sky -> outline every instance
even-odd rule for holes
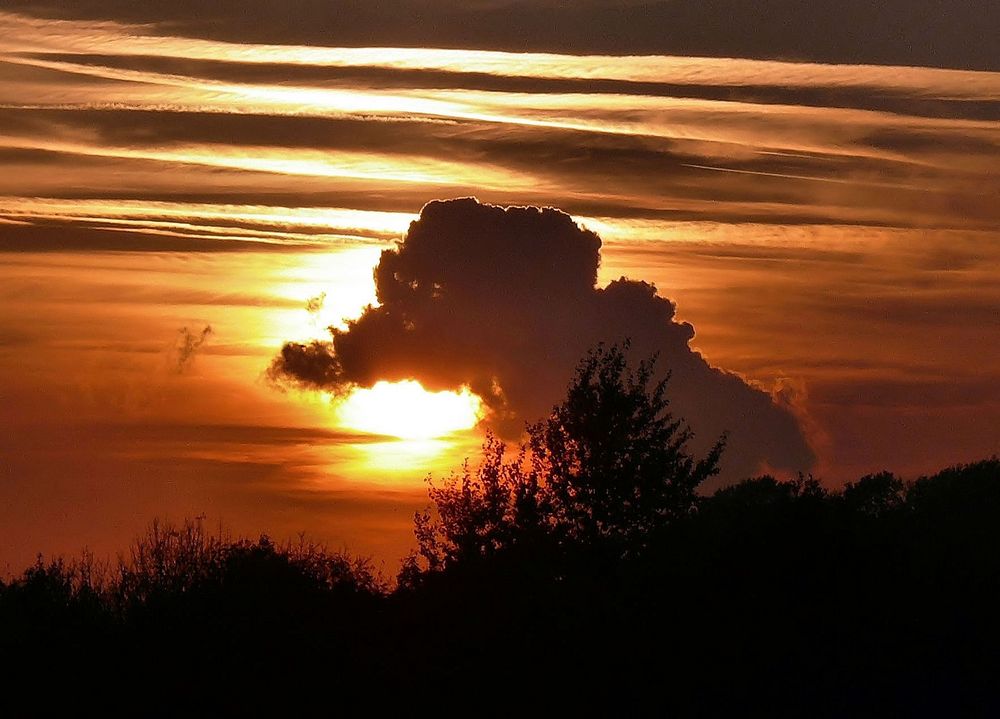
[[[510,438],[560,397],[586,343],[628,333],[674,371],[675,404],[704,448],[723,430],[734,433],[719,483],[760,471],[811,472],[831,488],[885,468],[907,477],[1000,453],[1000,50],[998,5],[988,0],[803,2],[405,1],[393,3],[246,0],[215,3],[9,0],[0,10],[0,565],[18,569],[41,552],[117,551],[155,517],[205,517],[237,532],[308,535],[384,562],[390,574],[412,543],[412,514],[427,503],[425,481],[474,460],[487,427]]]

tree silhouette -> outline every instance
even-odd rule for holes
[[[468,565],[528,544],[538,545],[551,531],[550,510],[547,493],[543,491],[538,473],[530,465],[526,446],[522,446],[512,459],[508,458],[508,446],[490,432],[483,445],[482,461],[475,472],[466,460],[459,474],[452,473],[439,487],[431,483],[428,492],[436,513],[427,510],[416,513],[414,529],[419,549],[404,561],[398,580],[402,586],[415,586],[421,580],[422,572],[418,559],[422,558],[426,569],[434,572],[461,564]]]
[[[648,533],[670,520],[688,515],[695,505],[697,488],[703,481],[717,473],[725,438],[719,440],[706,457],[696,461],[685,448],[692,435],[691,430],[668,412],[667,388],[669,375],[654,383],[655,356],[632,369],[627,364],[628,341],[620,345],[596,347],[578,366],[564,401],[544,420],[529,428],[530,449],[544,479],[558,528],[572,539],[588,543],[605,540],[638,547]]]
[[[12,717],[69,714],[110,675],[117,683],[101,700],[107,716],[244,716],[315,713],[333,706],[347,713],[378,710],[411,711],[414,696],[431,696],[441,710],[504,716],[531,706],[567,714],[649,714],[651,708],[672,716],[1000,716],[996,685],[1000,627],[1000,459],[956,466],[906,484],[889,473],[872,474],[837,492],[805,474],[788,482],[764,475],[698,498],[696,513],[681,504],[649,513],[655,530],[634,536],[642,551],[622,553],[617,534],[575,535],[551,483],[550,455],[537,456],[529,441],[558,417],[563,403],[513,452],[491,436],[481,467],[459,471],[445,486],[431,488],[439,516],[426,515],[421,543],[443,571],[416,570],[415,581],[391,593],[364,561],[300,540],[298,544],[205,533],[199,520],[179,526],[155,523],[116,564],[103,564],[86,553],[80,561],[40,560],[21,574],[0,580],[0,662],[8,688],[3,706]],[[596,394],[607,399],[642,374],[623,369],[602,388],[584,362],[571,388],[592,376]],[[33,692],[41,676],[61,691]],[[572,427],[559,428],[576,442],[586,435]],[[597,368],[616,352],[599,350]]]
[[[441,486],[430,485],[429,495],[436,511],[416,514],[415,531],[426,568],[435,571],[464,562],[487,558],[521,545],[551,545],[610,548],[619,555],[641,550],[650,532],[691,512],[696,502],[696,488],[716,472],[725,441],[721,438],[705,458],[695,459],[685,450],[692,431],[668,412],[667,386],[669,378],[654,382],[655,357],[630,368],[626,357],[628,342],[617,345],[598,345],[580,362],[562,403],[545,419],[527,427],[527,441],[510,460],[507,446],[491,434],[484,444],[483,461],[474,473],[466,461],[461,474],[449,476]],[[417,554],[405,564],[400,581],[410,584],[419,574]]]
[[[851,511],[870,517],[880,517],[901,507],[905,501],[905,484],[891,472],[881,472],[864,476],[855,483],[846,483],[842,493],[842,502]]]

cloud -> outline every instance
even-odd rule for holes
[[[182,78],[193,84],[201,81],[309,88],[424,90],[466,90],[542,94],[602,94],[680,98],[786,105],[864,109],[921,117],[996,120],[1000,112],[982,75],[916,68],[896,71],[896,84],[877,68],[727,61],[710,64],[700,59],[689,59],[690,68],[681,69],[679,59],[664,57],[644,58],[649,70],[636,71],[637,60],[631,57],[627,70],[614,64],[619,58],[600,60],[549,55],[560,60],[559,65],[541,69],[537,60],[530,65],[517,54],[496,55],[495,68],[464,69],[460,60],[444,67],[306,64],[277,60],[268,62],[148,55],[128,55],[44,52],[21,55],[17,64],[1,62],[0,70],[23,82],[33,77],[37,83],[65,83],[70,72],[74,83],[107,92],[106,79],[85,73],[87,67],[145,73],[151,82]],[[56,66],[32,66],[30,61],[46,61]],[[898,73],[903,72],[907,82],[898,80]],[[187,122],[174,128],[182,132]],[[425,60],[448,55],[426,56]]]
[[[375,46],[393,45],[554,51],[575,54],[606,53],[662,53],[731,57],[775,57],[826,62],[945,66],[996,69],[995,29],[1000,13],[994,0],[846,0],[827,4],[770,0],[750,3],[733,0],[650,0],[630,2],[619,0],[508,0],[501,2],[474,2],[450,0],[395,0],[389,4],[352,0],[287,0],[281,4],[262,0],[217,0],[209,5],[199,0],[75,0],[71,4],[46,0],[6,0],[6,9],[38,16],[107,19],[139,23],[157,23],[179,34],[241,42]]]
[[[794,471],[808,468],[815,458],[792,412],[735,374],[713,367],[688,345],[696,333],[690,324],[674,320],[675,306],[649,283],[621,278],[600,289],[597,284],[601,239],[558,209],[529,207],[497,207],[468,198],[428,203],[397,248],[383,251],[375,275],[379,303],[343,329],[333,329],[330,342],[286,343],[271,369],[271,376],[307,388],[341,391],[382,380],[418,379],[429,389],[453,389],[467,384],[489,404],[491,423],[507,434],[546,414],[563,394],[577,360],[597,342],[617,342],[630,337],[634,359],[657,353],[659,371],[672,373],[669,390],[675,415],[683,417],[696,432],[695,449],[703,451],[724,432],[730,433],[723,469],[729,479],[752,473],[764,466]]]
[[[122,227],[90,226],[85,221],[42,220],[35,224],[20,226],[4,226],[0,236],[0,253],[105,251],[110,252],[184,252],[188,253],[253,251],[264,252],[277,252],[301,249],[315,249],[319,243],[284,243],[238,237],[164,231],[138,225],[134,228]]]
[[[310,298],[306,301],[306,309],[311,317],[315,317],[322,309],[326,300],[326,292],[322,292],[318,295]]]
[[[206,325],[200,333],[193,333],[186,326],[180,330],[172,353],[176,362],[175,370],[179,375],[189,369],[194,360],[195,356],[206,342],[213,332],[211,326]]]

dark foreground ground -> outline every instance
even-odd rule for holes
[[[528,540],[482,559],[450,563],[443,571],[414,568],[392,592],[360,562],[304,544],[277,546],[268,539],[238,540],[210,536],[197,525],[153,527],[116,566],[99,567],[88,561],[40,563],[0,586],[0,715],[271,716],[378,714],[748,716],[1000,716],[1000,462],[995,459],[948,470],[905,486],[889,474],[868,477],[835,494],[806,479],[784,484],[769,478],[750,480],[701,501],[695,512],[651,533],[640,549]]]

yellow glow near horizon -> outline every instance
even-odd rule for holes
[[[474,427],[482,417],[482,401],[466,387],[459,392],[450,391],[430,392],[414,379],[399,382],[379,381],[371,388],[358,388],[336,406],[337,417],[341,424],[352,429],[411,440],[427,440]]]
[[[455,448],[453,441],[443,439],[395,439],[390,441],[369,443],[360,443],[351,447],[355,457],[354,466],[358,475],[364,476],[368,482],[374,482],[398,487],[401,478],[410,475],[412,480],[415,468],[419,468],[420,473],[446,471],[457,465],[459,460],[454,456]]]

